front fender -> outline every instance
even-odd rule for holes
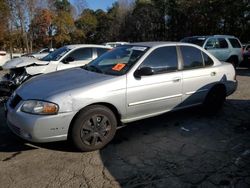
[[[48,65],[43,66],[39,66],[35,65],[33,66],[25,67],[25,69],[27,73],[28,74],[32,76],[40,74],[44,74],[46,72],[47,66]]]

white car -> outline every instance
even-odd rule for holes
[[[122,45],[130,44],[127,42],[106,42],[108,43],[103,43],[103,45],[111,47],[114,47],[112,48]]]
[[[111,51],[99,57],[87,65],[82,67],[53,73],[36,77],[25,83],[14,92],[7,103],[7,121],[10,128],[13,132],[24,139],[34,142],[50,142],[70,139],[79,150],[90,151],[102,148],[111,141],[115,134],[117,127],[126,123],[162,114],[166,112],[178,110],[198,105],[203,105],[207,112],[212,113],[218,111],[223,104],[227,96],[233,93],[237,87],[234,67],[230,64],[219,61],[204,49],[192,44],[169,42],[146,42],[142,43],[134,43],[118,47]]]
[[[6,52],[7,51],[0,51],[0,66],[4,65],[4,64],[9,58],[9,57]]]
[[[54,49],[52,48],[44,48],[40,50],[41,51],[25,54],[21,56],[31,57],[39,59],[41,59],[46,56],[50,53],[54,51]]]
[[[37,58],[25,57],[15,58],[6,62],[2,67],[5,71],[6,70],[10,71],[4,76],[0,82],[0,102],[5,99],[9,97],[14,90],[21,84],[32,77],[36,76],[36,75],[48,73],[70,68],[83,66],[91,61],[97,57],[110,50],[112,48],[107,46],[95,45],[77,45],[70,45],[62,47],[54,51],[40,60],[36,59]]]
[[[85,44],[83,45],[80,44],[76,45],[68,45],[60,48],[52,52],[43,58],[39,60],[34,58],[28,57],[22,57],[13,59],[7,62],[3,65],[3,69],[10,70],[11,68],[11,70],[19,68],[24,67],[27,74],[32,75],[42,74],[56,71],[75,67],[83,66],[102,54],[110,50],[111,48],[106,46],[98,45],[89,45]]]

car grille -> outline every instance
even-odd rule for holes
[[[19,103],[22,99],[19,95],[15,95],[10,101],[9,106],[10,104],[10,107],[14,109]]]

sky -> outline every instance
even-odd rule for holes
[[[116,2],[116,0],[86,0],[87,4],[88,4],[88,8],[95,10],[100,9],[102,9],[106,11],[107,9],[107,8],[111,7],[114,2]]]

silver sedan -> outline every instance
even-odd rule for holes
[[[38,76],[25,83],[15,91],[7,103],[7,119],[10,129],[19,136],[31,142],[49,142],[70,139],[79,150],[86,151],[100,149],[112,140],[118,127],[125,123],[155,116],[166,112],[203,104],[205,110],[209,113],[214,113],[222,106],[225,98],[236,90],[237,84],[234,68],[231,64],[220,62],[205,50],[193,44],[166,42],[145,42],[143,43],[134,43],[118,47],[106,53],[87,65],[81,67]]]

